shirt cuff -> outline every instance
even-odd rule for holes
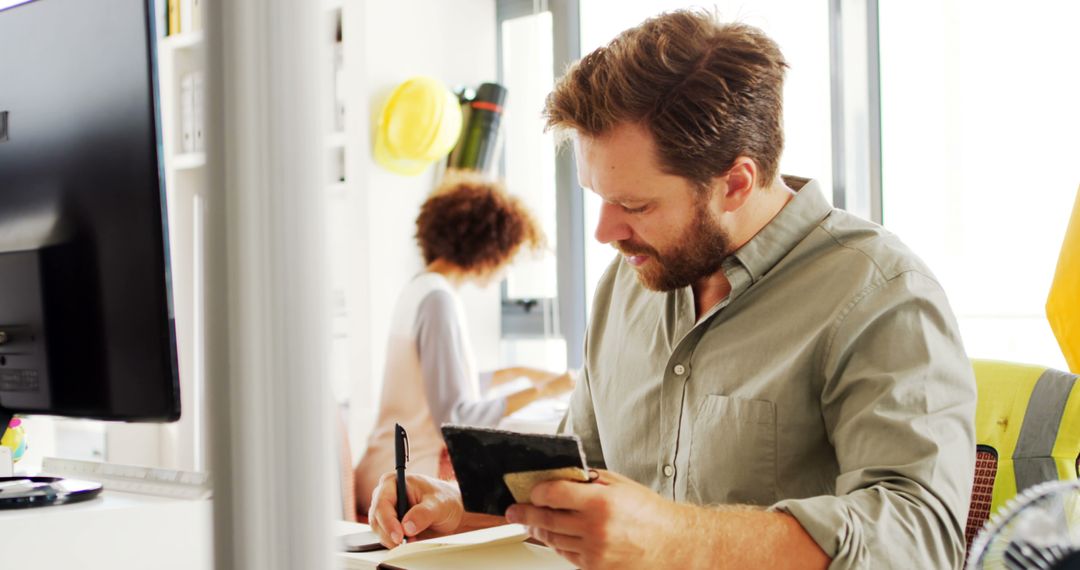
[[[861,557],[851,555],[863,543],[860,526],[852,524],[844,502],[837,497],[824,495],[802,499],[790,499],[781,501],[771,506],[769,510],[785,512],[794,517],[811,537],[832,561],[829,568],[846,568]]]

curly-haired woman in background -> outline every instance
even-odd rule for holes
[[[409,434],[409,472],[445,478],[449,473],[439,426],[444,422],[486,426],[496,425],[500,419],[539,398],[549,397],[572,389],[571,375],[520,367],[499,370],[487,375],[476,374],[464,311],[456,289],[467,281],[483,287],[495,281],[523,245],[535,250],[543,245],[543,236],[531,214],[519,200],[506,193],[498,184],[468,175],[453,175],[420,207],[416,238],[427,267],[403,288],[393,312],[379,414],[365,452],[357,466],[355,482],[358,511],[365,514],[380,476],[394,468],[394,423],[400,423]],[[522,377],[530,379],[532,385],[504,397],[481,399],[481,384],[495,385]]]

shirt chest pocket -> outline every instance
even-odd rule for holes
[[[777,426],[775,403],[765,400],[745,399],[712,394],[705,397],[693,418],[687,484],[687,501],[700,504],[744,504],[767,505],[774,503],[778,497],[776,481],[777,459]]]

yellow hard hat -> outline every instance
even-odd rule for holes
[[[375,134],[374,155],[377,162],[392,172],[405,175],[415,175],[421,173],[432,163],[447,155],[457,142],[462,127],[462,118],[459,100],[439,81],[429,77],[414,77],[397,86],[382,108]]]

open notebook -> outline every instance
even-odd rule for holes
[[[341,567],[350,570],[387,569],[419,570],[454,569],[503,570],[509,568],[531,570],[567,570],[575,568],[549,548],[526,543],[527,533],[522,525],[505,525],[496,527],[408,543],[394,549],[362,553],[340,553]],[[339,529],[341,534],[366,530],[366,525],[349,524]]]

